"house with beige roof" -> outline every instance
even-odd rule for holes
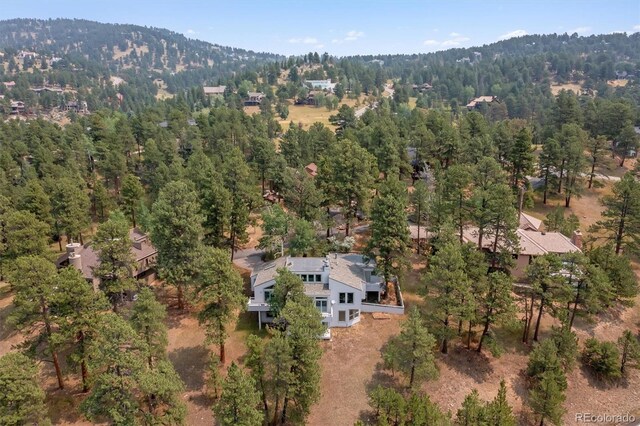
[[[575,252],[580,252],[582,247],[582,234],[578,231],[574,232],[573,238],[569,238],[558,232],[548,232],[539,230],[542,224],[540,220],[529,215],[522,213],[520,216],[520,224],[515,233],[518,238],[518,247],[513,249],[513,256],[515,263],[510,272],[514,277],[519,278],[524,276],[528,265],[532,263],[535,258],[548,253],[563,254]],[[471,243],[477,246],[479,237],[478,227],[466,227],[463,231],[463,238],[464,242]],[[492,252],[494,243],[493,239],[484,237],[482,247],[482,251]]]
[[[476,98],[475,98],[469,102],[466,106],[468,110],[472,110],[479,107],[482,104],[490,104],[494,102],[499,102],[498,98],[495,96],[480,96]]]
[[[281,268],[289,270],[300,277],[304,284],[305,294],[314,300],[315,305],[322,314],[323,322],[327,327],[349,327],[359,322],[363,312],[377,312],[397,314],[404,314],[404,306],[401,293],[397,284],[391,284],[392,290],[376,273],[375,262],[359,254],[350,253],[348,254],[330,254],[325,257],[283,257],[267,263],[252,273],[251,280],[251,288],[253,295],[248,301],[247,308],[248,312],[257,312],[259,325],[272,322],[273,318],[269,301],[272,294],[278,272]],[[392,296],[387,294],[393,292]]]

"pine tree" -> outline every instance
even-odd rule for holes
[[[96,336],[90,343],[88,350],[91,370],[96,372],[90,395],[80,404],[80,409],[91,421],[106,417],[111,423],[118,425],[126,425],[135,424],[137,418],[141,411],[141,404],[138,398],[139,386],[139,380],[145,369],[147,355],[146,346],[126,320],[114,313],[107,313],[102,315]]]
[[[89,197],[80,184],[69,178],[63,178],[56,181],[51,198],[52,202],[52,214],[54,218],[54,228],[58,235],[66,234],[68,242],[75,238],[79,238],[81,243],[83,242],[82,236],[82,232],[89,224],[90,219],[89,214],[89,208],[90,204]]]
[[[0,357],[0,395],[0,424],[8,426],[16,426],[29,424],[46,426],[51,424],[47,416],[47,410],[44,402],[45,394],[38,384],[37,378],[38,370],[35,362],[19,352],[11,352]]]
[[[479,397],[477,390],[473,389],[471,393],[466,396],[462,404],[462,406],[458,411],[456,417],[456,424],[464,426],[472,426],[484,424],[485,413],[485,409]]]
[[[236,311],[244,307],[245,298],[243,292],[243,282],[241,276],[233,266],[224,250],[206,247],[203,251],[202,257],[198,266],[198,276],[196,288],[197,299],[204,305],[198,315],[199,323],[205,326],[208,341],[217,345],[220,350],[220,361],[224,366],[225,360],[225,342],[228,335],[226,327],[233,318]]]
[[[10,317],[10,322],[16,324],[19,329],[24,330],[26,336],[36,336],[32,343],[37,347],[41,338],[46,344],[46,352],[52,357],[59,390],[64,388],[63,377],[58,355],[60,348],[60,337],[55,323],[59,318],[50,310],[55,299],[57,271],[54,264],[45,258],[36,256],[23,256],[16,260],[9,278],[15,292],[14,303],[14,309]]]
[[[615,343],[606,341],[601,342],[594,338],[590,338],[585,341],[585,346],[582,355],[582,359],[585,365],[591,368],[598,377],[613,380],[620,378],[622,374],[622,369],[620,363],[622,358],[618,349]]]
[[[125,291],[132,290],[135,286],[134,276],[137,269],[136,260],[131,250],[132,242],[129,236],[129,223],[121,212],[114,212],[107,221],[99,226],[92,244],[94,248],[98,253],[99,264],[93,270],[94,276],[100,280],[100,287],[110,299],[114,312],[118,312],[118,307],[122,301],[122,296]]]
[[[68,267],[61,270],[55,278],[56,291],[53,300],[52,309],[60,319],[59,321],[60,333],[66,340],[74,343],[74,349],[69,358],[74,364],[80,366],[83,392],[88,392],[89,388],[90,374],[88,365],[89,361],[88,346],[92,340],[96,338],[100,321],[100,315],[110,306],[108,301],[102,292],[96,292],[91,284],[87,282],[78,269],[72,267]]]
[[[564,413],[563,404],[566,398],[563,390],[558,385],[558,381],[552,372],[545,372],[531,390],[529,396],[529,403],[534,413],[540,416],[540,426],[544,426],[546,420],[555,425],[561,425]]]
[[[625,375],[625,368],[629,367],[636,368],[640,368],[640,340],[629,330],[625,330],[622,335],[618,340],[618,344],[621,353],[620,372]]]
[[[144,189],[138,177],[132,174],[126,174],[122,181],[122,186],[120,195],[121,197],[121,203],[123,211],[131,218],[131,222],[134,228],[137,226],[136,217],[136,211],[145,193]]]
[[[511,406],[507,403],[506,395],[507,391],[504,379],[500,383],[500,387],[498,393],[494,399],[485,406],[485,418],[488,425],[513,426],[517,424],[515,416],[513,414]]]
[[[148,361],[148,367],[153,369],[156,361],[166,359],[166,347],[168,343],[167,330],[165,323],[167,314],[165,306],[156,300],[156,298],[152,290],[148,288],[143,288],[138,293],[138,297],[133,306],[130,319],[131,325],[141,338],[146,344],[149,352]]]
[[[562,283],[563,279],[560,273],[562,266],[559,256],[552,254],[548,254],[536,258],[527,268],[527,276],[532,286],[532,290],[533,294],[531,302],[531,313],[533,313],[533,299],[538,298],[538,311],[533,340],[537,342],[542,317],[544,310],[553,307],[553,303],[555,299],[555,295]],[[525,326],[525,341],[528,341],[528,337],[530,326],[533,320],[532,314]]]
[[[288,214],[280,205],[276,204],[268,208],[262,215],[264,232],[259,241],[259,248],[265,249],[270,253],[277,253],[282,257],[284,254],[284,247],[289,235],[291,224],[291,218]]]
[[[554,341],[550,339],[546,339],[535,346],[529,357],[527,368],[527,375],[533,379],[536,384],[542,380],[543,375],[548,373],[550,377],[556,380],[556,384],[558,389],[563,392],[567,389],[567,381],[564,372],[561,360],[558,356],[558,350]]]
[[[408,318],[402,325],[401,333],[390,341],[383,354],[383,358],[387,366],[392,366],[404,374],[408,379],[410,388],[421,383],[423,381],[437,377],[438,373],[433,352],[436,343],[435,339],[428,331],[417,308],[413,307],[409,312]]]
[[[193,282],[197,260],[200,250],[203,233],[202,218],[196,192],[186,183],[181,181],[170,183],[163,188],[152,208],[151,227],[151,239],[158,252],[157,264],[160,276],[169,284],[177,288],[178,305],[179,309],[184,309],[184,288]]]
[[[626,305],[633,304],[632,300],[638,293],[639,287],[628,255],[624,254],[620,255],[616,255],[613,249],[613,243],[594,248],[587,253],[591,263],[600,267],[607,275],[616,299]]]
[[[495,323],[503,320],[510,316],[514,311],[514,304],[511,293],[512,287],[512,278],[501,272],[494,272],[490,274],[481,294],[476,294],[479,308],[478,321],[484,326],[478,346],[477,351],[481,352],[484,339],[489,335],[490,326]]]
[[[257,407],[260,401],[259,393],[256,389],[256,385],[252,377],[243,372],[234,362],[229,366],[227,377],[223,384],[221,397],[214,407],[216,418],[220,425],[227,426],[258,426],[263,424],[264,414]]]
[[[442,353],[448,353],[448,341],[454,336],[455,332],[451,327],[462,310],[461,301],[470,299],[470,282],[465,272],[465,265],[460,244],[453,241],[448,241],[431,257],[428,270],[423,280],[429,293],[432,289],[436,292],[432,314],[437,325],[434,332],[440,343]]]
[[[371,216],[371,237],[366,247],[365,254],[375,259],[378,266],[386,282],[390,281],[402,271],[406,263],[405,259],[409,248],[410,242],[406,211],[407,202],[406,189],[403,183],[394,178],[388,178],[382,185],[379,196],[374,201]]]
[[[603,219],[597,222],[590,228],[590,232],[598,234],[607,240],[613,241],[615,253],[619,254],[624,250],[631,252],[637,251],[640,247],[640,182],[634,177],[632,173],[626,173],[619,182],[616,182],[613,186],[612,194],[603,197],[601,201],[606,210],[602,213]]]
[[[420,250],[421,230],[425,233],[424,238],[426,241],[426,231],[423,226],[423,224],[428,215],[430,200],[430,196],[428,186],[424,181],[420,180],[415,184],[413,192],[410,197],[410,204],[413,210],[413,216],[417,226],[417,238],[418,242],[417,249],[417,254],[420,254]]]

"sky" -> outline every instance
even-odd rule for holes
[[[297,0],[176,0],[172,1],[162,0],[0,0],[0,19],[23,18],[80,18],[102,22],[134,24],[165,28],[181,33],[189,37],[227,46],[288,55],[304,54],[312,51],[325,52],[338,56],[363,54],[422,53],[458,47],[479,46],[507,38],[528,34],[564,33],[584,35],[618,32],[640,32],[640,0],[597,1],[587,0],[449,0],[431,1],[421,0]]]

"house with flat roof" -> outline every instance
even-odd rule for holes
[[[251,288],[253,295],[249,300],[247,306],[248,311],[258,313],[259,327],[264,323],[270,323],[274,320],[269,302],[278,272],[282,268],[287,269],[300,277],[304,284],[305,294],[314,300],[315,305],[322,314],[323,322],[327,327],[348,327],[358,323],[362,312],[377,312],[397,314],[404,314],[404,306],[401,293],[397,283],[384,283],[382,277],[376,275],[375,262],[359,254],[351,253],[347,254],[330,254],[325,257],[283,257],[267,263],[251,274]]]
[[[332,83],[332,82],[331,78],[326,80],[305,80],[304,83],[306,85],[311,89],[316,89],[325,90],[330,92],[334,92],[333,91],[337,83]]]
[[[222,85],[218,86],[205,86],[203,87],[204,93],[206,96],[223,96],[226,89],[226,86]]]
[[[86,243],[82,245],[79,243],[70,243],[66,245],[66,253],[60,256],[56,263],[58,267],[72,266],[81,271],[84,278],[95,286],[99,285],[98,279],[94,275],[93,271],[100,263],[98,253],[90,243]],[[137,269],[132,272],[135,279],[144,279],[149,282],[155,279],[155,269],[157,254],[157,250],[151,243],[148,235],[134,227],[129,233],[129,237],[131,241],[131,252],[137,263]]]

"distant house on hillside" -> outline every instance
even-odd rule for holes
[[[56,263],[58,267],[72,266],[81,271],[84,278],[95,286],[99,285],[98,279],[94,276],[93,269],[99,265],[98,253],[89,242],[83,245],[76,243],[71,243],[66,245],[66,253],[59,257]],[[132,243],[131,252],[137,263],[137,269],[133,273],[134,278],[139,279],[145,279],[148,281],[155,279],[155,267],[157,255],[157,251],[150,241],[148,235],[135,228],[130,230],[129,237]]]
[[[244,101],[244,105],[247,106],[254,106],[259,105],[263,102],[262,101],[265,96],[265,94],[261,92],[248,92],[248,96],[247,97]]]
[[[203,87],[204,93],[206,96],[223,96],[226,89],[226,86],[222,85],[220,86],[205,86]]]
[[[65,110],[68,111],[72,111],[77,113],[84,114],[88,113],[88,111],[87,102],[83,101],[77,102],[79,101],[70,101],[65,104]]]
[[[23,101],[13,101],[9,104],[11,109],[10,114],[14,115],[23,113],[25,109],[25,105]]]
[[[472,110],[478,108],[480,105],[485,104],[490,104],[495,102],[499,102],[498,98],[495,96],[480,96],[470,101],[466,106],[468,110]]]
[[[281,268],[287,269],[300,277],[304,284],[305,294],[313,300],[318,310],[322,313],[323,323],[328,327],[349,327],[359,322],[361,312],[380,312],[396,314],[404,314],[404,306],[401,293],[397,285],[384,283],[381,277],[376,275],[376,263],[361,256],[360,254],[330,254],[325,257],[282,257],[266,264],[261,268],[253,272],[251,278],[251,289],[254,295],[248,300],[247,311],[258,312],[259,325],[273,321],[269,301],[274,290],[275,278]]]
[[[412,85],[412,89],[420,93],[424,93],[432,89],[432,85],[431,85],[428,83],[422,83],[424,84],[416,85],[417,84]]]
[[[334,92],[333,91],[337,83],[332,83],[331,79],[326,79],[328,80],[305,80],[304,83],[306,85],[311,89],[316,89],[325,90],[330,92]]]
[[[7,82],[3,82],[3,85],[7,88],[11,88],[15,87],[16,84],[15,81],[9,81]]]

